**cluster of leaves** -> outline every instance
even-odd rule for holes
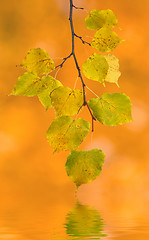
[[[109,9],[107,10],[92,10],[89,14],[85,19],[86,27],[91,30],[97,30],[91,44],[92,47],[104,53],[110,52],[121,42],[122,42],[118,36],[112,29],[113,27],[118,26],[117,23],[117,18],[113,12],[113,11]],[[112,54],[108,54],[104,56],[98,53],[93,53],[87,60],[83,65],[82,69],[85,76],[90,79],[96,81],[97,81],[105,85],[105,81],[107,82],[116,83],[118,86],[118,78],[119,78],[121,74],[119,70],[119,62],[117,58],[113,55]]]
[[[80,185],[91,182],[99,176],[104,162],[105,155],[101,150],[95,149],[88,151],[80,150],[76,150],[84,140],[90,131],[90,123],[81,118],[77,118],[73,119],[72,117],[78,114],[81,109],[86,105],[93,114],[93,119],[97,119],[102,124],[109,126],[117,126],[131,121],[131,105],[129,97],[122,93],[113,93],[111,94],[105,93],[99,98],[90,99],[85,105],[84,100],[84,89],[73,90],[62,85],[63,84],[49,75],[56,68],[54,63],[47,52],[41,48],[36,48],[29,51],[20,66],[27,70],[23,75],[19,77],[17,82],[11,94],[12,95],[35,96],[36,94],[46,110],[52,107],[55,109],[56,117],[52,122],[47,132],[47,139],[54,152],[64,151],[68,150],[71,151],[67,158],[66,167],[67,173],[78,188]],[[91,30],[97,30],[91,44],[92,47],[104,53],[112,51],[121,41],[117,35],[112,29],[115,26],[117,26],[117,19],[114,13],[110,10],[104,10],[100,11],[96,10],[92,10],[86,18],[85,20],[87,28]],[[105,81],[118,84],[118,79],[120,75],[118,59],[113,54],[102,55],[98,53],[94,53],[86,60],[82,67],[82,71],[86,77],[92,80],[97,81],[105,85]],[[68,59],[65,57],[63,62],[60,66]],[[73,54],[71,53],[68,58]]]

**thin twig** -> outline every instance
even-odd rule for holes
[[[83,44],[88,44],[90,47],[91,45],[89,42],[85,41],[84,41],[82,37],[77,35],[78,34],[73,33],[75,34],[73,35],[81,40]]]
[[[63,58],[63,62],[55,67],[55,69],[59,67],[62,68],[67,59],[68,59],[74,54],[70,53],[67,57]]]
[[[84,8],[80,7],[82,8],[78,7],[74,6],[76,5],[72,5],[73,8],[81,10],[84,10]]]
[[[86,105],[94,121],[95,120],[96,122],[96,119],[93,115],[87,103]]]
[[[94,132],[94,121],[96,121],[96,119],[93,115],[93,113],[92,113],[90,108],[89,107],[87,103],[86,105],[89,111],[92,118],[92,132]]]

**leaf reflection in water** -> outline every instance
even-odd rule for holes
[[[101,237],[106,237],[107,235],[103,233],[104,229],[104,224],[103,220],[100,216],[99,212],[92,207],[90,206],[81,205],[80,203],[77,203],[73,210],[68,213],[66,217],[66,223],[63,225],[65,225],[66,233],[72,239],[83,239],[87,238],[92,239],[101,239]]]

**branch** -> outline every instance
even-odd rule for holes
[[[96,120],[91,111],[87,103],[86,99],[86,95],[85,88],[86,86],[83,80],[83,79],[79,65],[76,57],[74,43],[74,37],[76,37],[80,39],[83,43],[84,44],[86,43],[90,45],[90,44],[86,42],[81,38],[83,37],[81,37],[76,34],[75,34],[74,30],[73,21],[72,15],[73,13],[73,9],[74,5],[73,4],[73,0],[70,0],[70,14],[69,19],[71,28],[72,38],[72,53],[76,66],[76,67],[78,71],[78,76],[80,79],[82,83],[83,90],[84,104],[82,105],[87,106],[88,109],[92,118],[92,133],[94,130],[94,120]]]
[[[55,69],[59,67],[62,68],[64,64],[67,60],[68,59],[72,56],[73,56],[78,73],[78,77],[79,77],[82,83],[83,92],[83,96],[84,100],[83,106],[87,106],[88,109],[92,118],[92,133],[94,130],[94,126],[93,124],[95,119],[87,103],[86,98],[86,93],[85,88],[86,86],[83,79],[79,65],[76,57],[75,50],[74,41],[74,37],[75,37],[79,38],[82,42],[84,45],[85,43],[91,46],[91,44],[83,40],[81,36],[79,36],[74,32],[73,19],[72,17],[73,13],[73,8],[79,9],[83,9],[84,8],[79,8],[73,5],[73,0],[70,0],[70,12],[69,19],[71,28],[72,40],[72,51],[67,57],[63,58],[63,59],[62,63],[56,66]]]
[[[80,68],[78,64],[78,62],[75,54],[74,45],[74,36],[76,36],[76,34],[74,32],[73,20],[72,17],[74,4],[73,6],[73,0],[70,0],[70,14],[69,19],[71,28],[72,38],[72,53],[76,66],[76,67],[78,71],[78,76],[80,79],[82,83],[83,90],[84,104],[83,103],[84,107],[87,103],[86,98],[85,88],[86,86],[83,80]]]

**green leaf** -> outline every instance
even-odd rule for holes
[[[91,182],[98,177],[101,172],[104,161],[105,155],[101,150],[97,149],[92,149],[94,150],[86,151],[83,150],[79,151],[72,151],[68,156],[67,161],[65,166],[67,174],[76,185],[78,187],[83,184],[86,184]]]
[[[50,97],[51,97],[52,105],[55,109],[56,113],[56,116],[59,117],[63,115],[72,116],[76,115],[79,111],[80,109],[83,105],[83,91],[81,90],[71,90],[70,88],[61,86],[63,87],[56,88],[51,94]]]
[[[104,225],[103,221],[100,216],[98,211],[93,208],[94,207],[82,205],[78,203],[77,203],[74,209],[67,214],[66,219],[66,223],[64,224],[66,229],[66,233],[74,239],[97,239],[99,240],[101,236],[102,237],[106,236],[107,235],[103,233],[104,230],[103,225]]]
[[[32,74],[33,73],[26,72],[21,76],[19,77],[17,82],[15,85],[13,90],[10,95],[18,95],[29,96],[33,96],[38,95],[38,97],[40,101],[46,109],[46,110],[53,106],[51,104],[51,99],[50,94],[54,89],[63,85],[57,80],[56,80],[51,76],[45,76],[40,79],[40,78]]]
[[[104,26],[105,21],[102,15],[101,15],[99,10],[92,9],[94,10],[90,11],[89,15],[85,18],[85,23],[87,28],[91,30],[94,30],[99,29]]]
[[[77,148],[82,142],[86,137],[88,135],[90,126],[89,122],[86,121],[81,118],[74,120],[71,117],[67,116],[61,116],[63,117],[56,118],[51,124],[47,132],[47,139],[49,143],[53,149],[54,152],[64,151],[69,150],[73,150]]]
[[[85,19],[85,23],[87,28],[91,30],[96,30],[102,28],[104,26],[112,27],[117,26],[117,22],[118,22],[116,15],[114,14],[112,10],[109,9],[105,10],[101,10],[101,11],[93,9]]]
[[[47,74],[54,70],[55,68],[54,63],[49,56],[49,55],[45,50],[38,48],[34,48],[36,49],[31,49],[27,54],[25,58],[20,65],[21,66],[29,72],[30,72],[36,75],[40,75]]]
[[[18,95],[29,96],[33,96],[37,94],[41,85],[41,79],[38,77],[30,73],[27,72],[25,73],[21,76],[19,77],[17,82],[14,87],[14,88],[11,93],[10,95]]]
[[[103,83],[106,77],[108,70],[109,67],[107,62],[104,56],[101,55],[97,53],[94,53],[86,60],[82,67],[82,70],[85,76],[90,79],[98,82]]]
[[[99,29],[96,33],[92,41],[91,46],[96,49],[102,52],[109,52],[116,48],[117,45],[121,42],[122,42],[122,41],[115,32],[111,30],[111,29],[107,27],[102,27],[104,28]]]
[[[132,112],[132,105],[129,98],[126,94],[120,93],[113,93],[111,94],[105,93],[100,97],[102,98],[95,98],[91,99],[88,103],[88,105],[93,112],[94,117],[101,123],[108,126],[115,126],[124,124],[132,121],[131,110]]]
[[[108,72],[106,77],[105,80],[105,81],[109,82],[114,83],[119,87],[118,82],[118,80],[121,74],[119,70],[119,61],[115,56],[111,54],[108,54],[104,56],[109,66]]]
[[[52,77],[53,76],[45,76],[41,78],[42,87],[40,93],[38,93],[38,97],[41,103],[42,103],[46,110],[47,110],[51,107],[52,107],[51,101],[51,97],[50,94],[52,91],[60,86],[62,86],[61,82],[60,82]]]

